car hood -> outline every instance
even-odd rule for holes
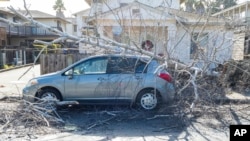
[[[42,79],[50,77],[56,76],[60,74],[59,70],[58,72],[54,72],[52,73],[46,74],[36,77],[36,79]]]

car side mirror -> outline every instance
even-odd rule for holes
[[[73,69],[68,70],[65,74],[68,76],[68,79],[72,79],[73,77]]]

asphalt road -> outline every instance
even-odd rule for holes
[[[0,72],[0,97],[3,96],[21,96],[23,87],[25,86],[28,81],[32,78],[40,75],[40,65],[35,65],[34,67],[30,66],[24,67],[3,72]],[[31,67],[32,67],[24,76],[23,74]]]

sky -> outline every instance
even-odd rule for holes
[[[30,9],[31,10],[37,10],[48,13],[54,15],[55,15],[56,12],[53,9],[53,5],[54,5],[56,0],[26,0],[27,5]],[[64,13],[66,17],[71,17],[73,13],[75,13],[85,9],[89,8],[88,4],[84,1],[86,0],[63,0],[66,10]],[[11,5],[15,8],[20,9],[18,8],[24,9],[24,7],[23,0],[10,0],[4,1],[6,0],[0,0],[0,7],[6,7]],[[238,0],[238,3],[241,3],[245,1],[250,1],[250,0]]]
[[[245,2],[246,1],[250,1],[248,0],[238,0],[239,3]]]
[[[30,10],[37,10],[54,15],[56,14],[55,10],[53,10],[53,5],[54,5],[56,0],[26,0],[26,3]],[[72,14],[88,8],[89,8],[88,4],[84,1],[86,0],[63,0],[66,11],[64,11],[65,16],[67,17],[71,17]],[[17,9],[24,9],[24,5],[23,0],[16,0],[2,1],[0,0],[0,7],[6,7],[11,5],[12,6]]]

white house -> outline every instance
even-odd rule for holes
[[[141,47],[142,41],[150,40],[154,45],[153,51],[157,54],[160,54],[178,60],[187,64],[190,64],[194,62],[198,65],[210,64],[211,62],[222,63],[232,58],[233,32],[223,19],[206,15],[201,16],[197,14],[185,12],[180,10],[180,0],[172,1],[174,0],[94,0],[85,0],[90,5],[90,9],[75,13],[79,30],[78,35],[87,34],[81,29],[93,29],[92,32],[95,36],[106,37],[110,38],[119,42],[126,43],[135,46]]]
[[[235,41],[234,41],[232,58],[239,60],[241,60],[245,58],[250,58],[250,14],[250,1],[247,1],[229,8],[223,10],[215,14],[212,16],[220,18],[229,19],[232,24],[232,26],[235,30],[234,31],[234,37]]]

